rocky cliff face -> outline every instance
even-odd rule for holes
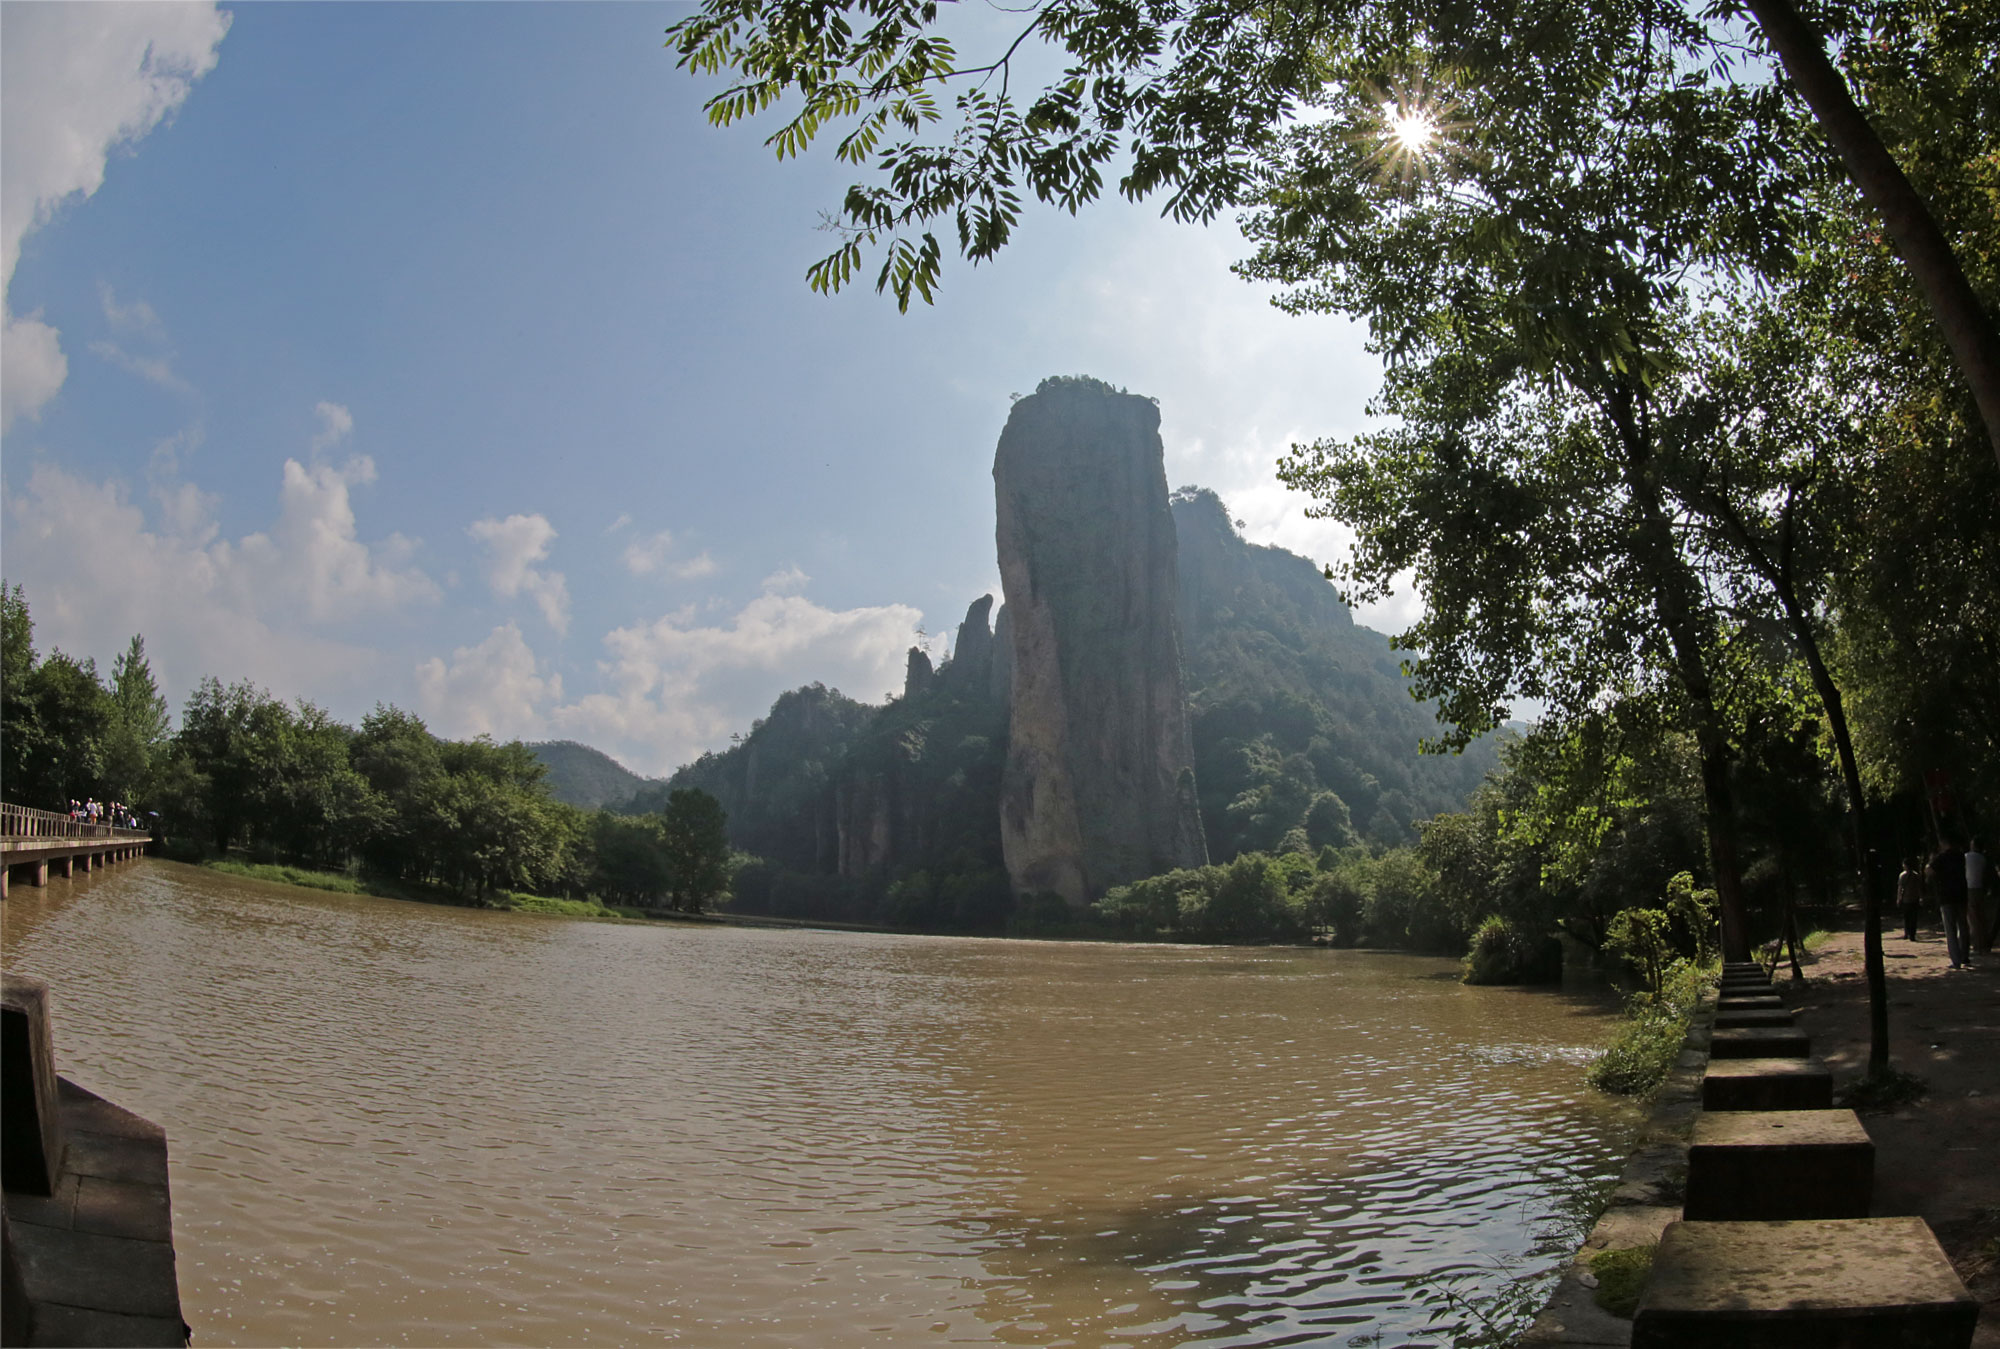
[[[969,606],[965,618],[958,627],[951,656],[941,674],[947,686],[968,696],[985,697],[991,688],[995,639],[989,620],[994,598],[989,594],[981,597]]]
[[[1051,380],[1015,404],[995,454],[997,541],[1011,654],[1009,750],[1001,790],[1000,829],[1007,870],[1017,892],[1052,891],[1079,907],[1118,884],[1207,860],[1195,790],[1187,701],[1180,660],[1175,524],[1168,502],[1156,405],[1090,379]]]

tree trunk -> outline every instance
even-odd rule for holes
[[[2000,462],[2000,332],[1978,299],[1942,229],[1855,102],[1846,81],[1827,56],[1821,35],[1802,19],[1791,0],[1745,0],[1772,49],[1843,161],[1853,182],[1877,213],[1927,301],[1971,390],[1996,458]]]
[[[1782,573],[1765,579],[1773,585],[1828,718],[1835,742],[1844,787],[1850,803],[1848,815],[1849,846],[1863,903],[1865,971],[1869,994],[1871,1039],[1869,1075],[1876,1078],[1890,1070],[1885,964],[1881,928],[1882,905],[1875,867],[1870,865],[1863,825],[1864,796],[1841,694],[1825,664],[1814,629],[1798,602],[1789,579]]]
[[[1653,585],[1655,610],[1666,636],[1688,707],[1700,757],[1707,833],[1720,915],[1723,960],[1738,962],[1750,960],[1749,929],[1741,885],[1741,868],[1732,781],[1733,756],[1715,708],[1714,695],[1696,615],[1698,587],[1674,539],[1651,467],[1651,442],[1635,416],[1635,402],[1629,389],[1612,385],[1602,403],[1625,450],[1625,477],[1639,515],[1639,544],[1645,569]]]
[[[1844,789],[1849,801],[1848,834],[1851,859],[1863,904],[1865,973],[1869,993],[1871,1038],[1869,1076],[1878,1076],[1889,1070],[1889,1045],[1885,966],[1881,933],[1881,901],[1875,867],[1870,865],[1863,826],[1864,797],[1841,692],[1830,674],[1810,618],[1798,598],[1791,563],[1788,515],[1778,560],[1754,537],[1738,511],[1724,503],[1716,510],[1727,534],[1735,541],[1752,570],[1769,586],[1780,605],[1787,627],[1807,668],[1834,737]]]

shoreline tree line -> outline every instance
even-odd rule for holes
[[[577,809],[550,796],[544,766],[521,742],[440,739],[415,714],[382,704],[353,727],[304,699],[288,704],[252,684],[205,677],[188,696],[175,729],[137,635],[117,661],[108,686],[90,659],[79,661],[57,650],[37,659],[29,604],[21,588],[0,586],[4,610],[4,706],[0,706],[0,780],[11,803],[60,811],[86,796],[129,803],[152,821],[171,854],[189,859],[230,856],[379,878],[419,894],[474,905],[495,903],[512,894],[595,901],[606,906],[699,913],[727,893],[731,866],[720,803],[698,790],[675,791],[655,810],[638,816]]]

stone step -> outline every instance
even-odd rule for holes
[[[1713,1031],[1709,1046],[1710,1059],[1721,1059],[1790,1057],[1805,1058],[1809,1052],[1809,1037],[1797,1028],[1726,1028]]]
[[[1719,987],[1722,991],[1768,989],[1774,986],[1770,980],[1762,976],[1726,976],[1719,981]]]
[[[1791,1010],[1780,1007],[1746,1007],[1730,1005],[1718,1007],[1713,1024],[1717,1028],[1788,1027],[1793,1024],[1794,1014]]]
[[[1822,1060],[1807,1058],[1752,1058],[1748,1059],[1711,1059],[1703,1076],[1701,1104],[1706,1111],[1824,1110],[1832,1107],[1831,1073]]]
[[[1683,1214],[1688,1221],[1731,1221],[1866,1218],[1872,1198],[1874,1146],[1853,1110],[1810,1109],[1804,1110],[1712,1112],[1697,1117],[1690,1142]]]
[[[1696,1346],[1706,1349],[1878,1349],[1891,1345],[1961,1349],[1970,1344],[1980,1312],[1923,1220],[1908,1217],[1778,1222],[1678,1222],[1665,1228],[1632,1328],[1632,1349]]]
[[[1758,992],[1728,993],[1720,995],[1718,999],[1718,1007],[1783,1007],[1783,1001],[1780,995],[1774,991],[1760,991]]]
[[[1764,966],[1758,961],[1731,961],[1723,963],[1722,970],[1723,975],[1746,973],[1761,975],[1765,973]]]

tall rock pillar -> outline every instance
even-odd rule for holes
[[[1192,749],[1177,626],[1176,534],[1165,481],[1158,409],[1149,399],[1115,392],[1096,380],[1050,380],[1014,405],[996,453],[997,545],[1011,649],[1010,742],[1001,795],[1002,851],[1015,892],[1053,891],[1080,907],[1119,883],[1207,861],[1194,786]]]

